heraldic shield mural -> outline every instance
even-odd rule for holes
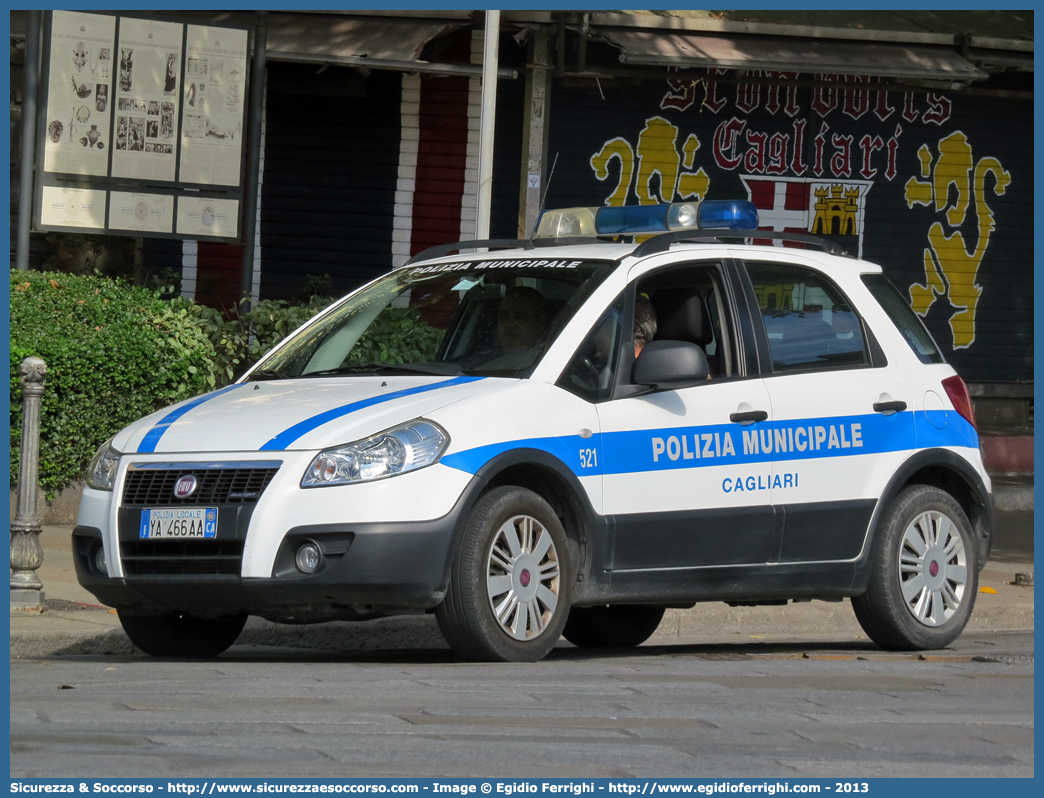
[[[869,79],[759,72],[753,75],[777,83],[728,83],[714,79],[643,81],[640,88],[606,85],[556,88],[548,154],[557,160],[546,206],[647,204],[700,199],[750,199],[758,208],[761,229],[813,234],[841,244],[849,253],[880,264],[925,321],[949,359],[969,381],[1032,380],[1032,193],[1032,121],[1030,103],[951,92],[877,90]]]

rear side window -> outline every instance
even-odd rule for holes
[[[882,274],[864,274],[861,279],[896,326],[921,362],[927,364],[944,362],[943,358],[925,326],[896,287]]]
[[[870,364],[860,319],[839,289],[820,273],[797,266],[763,262],[747,262],[746,268],[759,303],[760,311],[767,335],[774,373],[778,373],[859,367]]]

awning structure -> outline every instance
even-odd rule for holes
[[[286,13],[272,13],[267,18],[267,41],[266,56],[268,60],[331,64],[378,69],[448,75],[479,76],[482,68],[477,65],[427,62],[419,60],[423,49],[431,40],[466,27],[467,23],[455,21],[380,17],[344,17]],[[498,78],[517,78],[516,70],[499,69]]]
[[[766,70],[815,74],[868,75],[899,79],[923,79],[957,81],[985,80],[989,77],[951,48],[922,45],[888,44],[872,42],[797,40],[792,38],[739,36],[728,37],[613,28],[598,28],[597,32],[621,50],[620,61],[627,64],[711,67],[745,70]]]
[[[417,61],[425,45],[436,37],[461,29],[461,23],[415,19],[368,17],[356,18],[293,14],[271,13],[267,19],[267,58],[279,61],[281,54],[305,54],[331,56],[336,58],[357,57],[378,61],[383,60],[400,62]]]

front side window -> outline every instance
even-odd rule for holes
[[[637,287],[639,297],[644,296],[653,319],[653,340],[678,340],[698,344],[707,358],[710,376],[715,380],[737,375],[737,364],[734,347],[735,337],[722,300],[721,277],[717,264],[696,263],[665,268],[644,276]],[[635,357],[639,352],[641,347],[635,346]]]
[[[490,376],[527,377],[576,311],[616,265],[608,262],[503,259],[408,267],[397,270],[344,301],[317,322],[297,332],[250,376],[264,379],[372,373],[470,374]]]
[[[867,365],[869,361],[860,319],[839,289],[823,276],[811,270],[787,264],[748,261],[746,268],[757,298],[768,341],[774,373],[857,367]]]
[[[613,389],[614,379],[622,345],[625,339],[629,340],[624,322],[624,297],[620,296],[593,327],[591,332],[579,348],[560,378],[558,386],[591,402],[609,399]]]

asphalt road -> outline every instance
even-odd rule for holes
[[[593,654],[562,645],[544,662],[522,665],[480,665],[455,662],[447,650],[413,649],[346,653],[236,646],[219,660],[191,662],[105,656],[62,657],[51,661],[11,661],[11,777],[227,777],[487,776],[516,777],[771,776],[789,778],[850,776],[1029,777],[1033,775],[1033,632],[966,633],[951,649],[927,655],[883,653],[862,640],[650,645],[629,653]]]

